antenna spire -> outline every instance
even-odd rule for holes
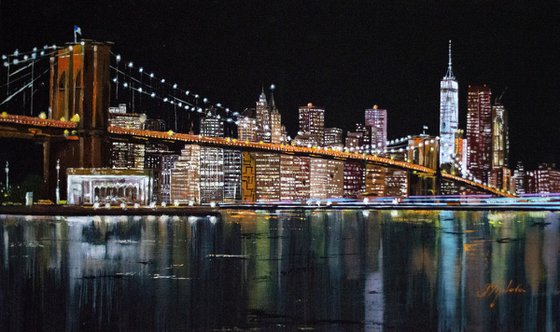
[[[273,84],[270,85],[271,97],[271,109],[276,109],[275,101],[274,96],[275,85]]]
[[[452,70],[452,42],[453,41],[449,40],[448,53],[448,69],[445,77],[443,77],[449,79],[453,79],[455,78],[453,73]]]

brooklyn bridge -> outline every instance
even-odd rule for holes
[[[25,156],[42,160],[42,198],[84,204],[103,202],[110,197],[127,198],[145,203],[150,202],[206,203],[213,201],[273,201],[378,196],[401,196],[480,193],[509,197],[514,195],[501,189],[492,187],[454,169],[441,169],[436,159],[439,152],[438,137],[419,136],[406,139],[406,143],[417,140],[416,145],[384,152],[346,149],[312,144],[298,144],[295,140],[276,142],[240,137],[239,128],[248,114],[237,112],[165,80],[112,52],[112,43],[84,40],[62,46],[47,46],[27,52],[18,52],[3,58],[6,81],[6,97],[0,106],[0,140],[11,139],[31,141],[42,146],[42,154]],[[47,96],[41,99],[35,93],[42,78],[45,82]],[[208,134],[205,126],[221,126],[217,133]],[[135,176],[143,179],[143,184],[134,180]],[[20,100],[26,100],[24,108]]]

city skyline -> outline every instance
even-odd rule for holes
[[[521,159],[531,168],[542,162],[560,162],[554,148],[558,143],[554,128],[557,118],[555,111],[558,69],[551,60],[558,51],[558,42],[551,37],[557,29],[557,4],[533,5],[522,1],[506,6],[491,2],[481,9],[473,5],[441,4],[437,7],[406,2],[361,4],[342,6],[337,3],[312,3],[291,7],[276,5],[261,5],[249,10],[250,5],[211,3],[201,5],[170,3],[154,13],[148,3],[128,4],[99,3],[94,8],[84,4],[73,4],[64,7],[56,2],[29,12],[30,3],[0,4],[2,30],[27,31],[23,34],[3,34],[0,49],[2,53],[52,42],[61,43],[72,39],[72,25],[80,25],[84,38],[115,41],[118,52],[167,77],[237,109],[254,105],[255,92],[262,84],[276,83],[276,103],[290,134],[297,126],[297,107],[312,102],[326,109],[325,127],[339,126],[349,130],[362,118],[362,110],[375,104],[388,110],[389,139],[421,131],[422,125],[428,125],[430,134],[437,134],[439,115],[438,83],[445,71],[448,39],[453,39],[453,69],[459,83],[459,128],[466,128],[466,86],[487,84],[497,96],[507,87],[503,100],[510,122],[511,164]],[[538,116],[526,116],[529,109]]]

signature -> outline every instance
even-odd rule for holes
[[[505,288],[499,288],[496,284],[492,283],[487,284],[486,288],[476,293],[478,298],[487,298],[491,299],[489,306],[492,310],[494,308],[498,299],[499,295],[510,294],[519,294],[526,293],[526,290],[519,284],[515,285],[513,281],[514,280],[510,280],[508,284]]]

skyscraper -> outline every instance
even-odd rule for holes
[[[238,128],[238,139],[242,141],[257,141],[257,127],[255,118],[247,117],[243,117],[238,120],[239,121]]]
[[[508,166],[509,141],[508,132],[508,128],[507,113],[504,107],[501,103],[496,103],[492,108],[492,169]]]
[[[274,96],[272,91],[271,94],[271,102],[270,109],[271,107],[270,116],[270,133],[271,137],[270,142],[276,144],[284,143],[283,133],[282,129],[281,116],[277,107],[276,106]]]
[[[215,110],[209,110],[206,115],[206,117],[201,118],[200,123],[200,133],[202,136],[213,137],[224,137],[224,131],[223,120],[216,116]]]
[[[186,144],[180,155],[177,159],[174,166],[171,171],[170,192],[170,199],[180,204],[185,204],[191,201],[193,202],[200,203],[200,155],[201,146]]]
[[[271,142],[270,119],[270,112],[267,101],[266,96],[263,89],[256,104],[255,112],[256,114],[257,138],[258,141]]]
[[[448,68],[446,74],[440,82],[440,130],[439,134],[440,138],[440,153],[439,164],[452,163],[452,155],[455,150],[455,134],[458,128],[458,83],[456,80],[452,70],[451,43],[451,39],[449,42],[449,55]]]
[[[280,161],[280,154],[256,152],[254,153],[255,163],[256,191],[256,199],[259,200],[269,201],[274,200],[279,200],[281,195],[280,192],[281,184]]]
[[[309,103],[305,106],[301,106],[299,109],[299,130],[305,134],[309,134],[311,138],[312,144],[319,146],[323,146],[324,134],[324,116],[325,110],[321,108],[316,107],[311,103]]]
[[[466,133],[468,144],[468,169],[474,177],[484,183],[488,182],[489,173],[491,166],[492,132],[491,103],[491,89],[485,85],[483,86],[469,86],[467,100],[467,129]]]
[[[280,188],[281,186],[280,195],[282,200],[291,200],[302,201],[308,199],[310,194],[310,157],[282,154],[280,157],[280,167],[281,171]]]
[[[199,172],[200,203],[216,202],[220,202],[224,200],[224,148],[206,147],[200,147]]]
[[[383,151],[386,147],[387,143],[387,109],[379,109],[378,105],[374,105],[373,108],[365,110],[365,125],[368,130],[371,141],[365,144],[371,144],[371,150],[379,150]]]
[[[241,179],[242,157],[242,152],[238,150],[223,149],[224,159],[224,201],[234,201],[241,200]]]
[[[325,128],[324,137],[324,145],[328,147],[341,147],[343,146],[342,139],[343,130],[340,128],[333,127],[329,128]]]

